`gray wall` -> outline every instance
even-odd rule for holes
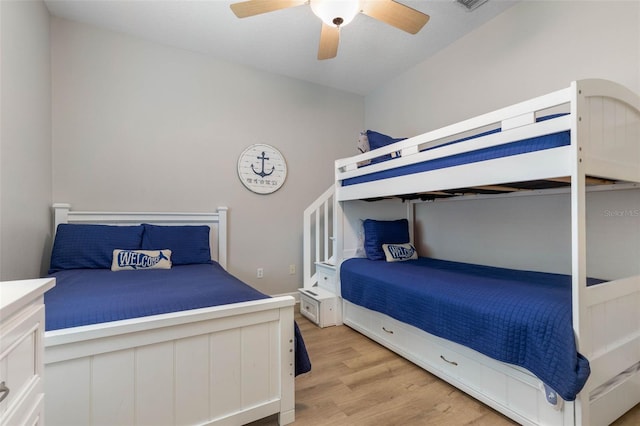
[[[618,82],[640,93],[640,3],[631,1],[576,1],[521,1],[473,32],[465,36],[427,60],[384,85],[366,97],[366,126],[397,137],[409,137],[565,87],[573,80],[588,78],[604,78]]]
[[[333,183],[333,159],[354,154],[358,133],[364,124],[364,98],[359,96],[213,59],[193,52],[164,46],[133,37],[52,17],[53,132],[53,197],[55,201],[71,203],[74,209],[87,210],[172,211],[208,211],[222,205],[230,206],[230,272],[268,294],[292,292],[302,285],[302,212],[315,198]],[[237,158],[247,146],[256,143],[272,144],[285,155],[289,173],[284,186],[271,195],[257,195],[244,188],[237,176]],[[257,267],[264,267],[264,278],[256,279]],[[290,276],[288,267],[296,265],[296,274]]]
[[[569,80],[587,77],[610,78],[640,92],[640,7],[637,2],[522,2],[423,63],[362,98],[102,30],[50,17],[41,1],[0,1],[2,103],[0,161],[0,280],[37,277],[46,268],[50,240],[50,204],[52,200],[72,203],[78,209],[151,210],[210,210],[221,204],[231,206],[230,245],[230,271],[268,293],[289,292],[301,284],[301,211],[332,182],[333,159],[353,154],[354,136],[364,126],[398,136],[410,136],[568,85]],[[270,196],[254,195],[242,187],[236,176],[236,156],[252,143],[272,143],[285,154],[290,171],[286,186]],[[438,240],[434,230],[462,224],[449,219],[445,208],[421,220],[426,249],[463,257],[475,249]],[[591,217],[602,216],[602,221],[638,229],[638,218],[605,213],[635,210],[638,197],[619,194],[600,202]],[[538,196],[537,221],[565,207]],[[494,218],[501,209],[488,202],[486,206],[474,205],[474,218]],[[539,247],[565,247],[565,234],[546,243],[534,229],[532,242]],[[637,246],[629,238],[616,249],[625,256],[634,255]],[[480,238],[478,222],[470,221],[459,232]],[[520,262],[501,253],[480,252],[495,261]],[[255,279],[255,268],[265,267],[265,279]],[[607,236],[600,225],[593,227],[599,238]],[[297,265],[297,275],[288,275],[290,263]],[[506,237],[502,240],[521,241],[520,237]],[[604,249],[608,259],[619,259]]]
[[[0,102],[2,106],[0,119],[0,280],[8,280],[39,277],[49,259],[51,184],[51,97],[49,30],[49,13],[41,1],[2,1],[0,3],[0,62],[1,88]]]
[[[538,2],[522,1],[483,26],[366,97],[366,127],[397,137],[411,136],[565,87],[573,80],[585,78],[603,78],[616,81],[640,93],[640,3],[607,1]],[[425,204],[417,207],[420,252],[440,258],[568,273],[570,269],[569,198],[559,196]],[[640,190],[592,194],[588,199],[588,246],[589,274],[609,278],[640,273]]]

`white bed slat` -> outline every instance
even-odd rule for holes
[[[55,419],[64,419],[65,423],[59,426],[78,425],[90,425],[91,375],[91,358],[80,358],[51,365],[47,365],[45,369],[46,378],[44,382],[46,399],[46,415],[47,425],[56,425]],[[74,398],[68,398],[70,394]]]
[[[135,397],[138,402],[135,415],[138,423],[145,425],[158,425],[167,424],[173,421],[175,408],[175,396],[166,384],[175,382],[174,367],[174,342],[162,342],[162,343],[144,346],[137,349],[135,357],[136,366],[135,371],[136,393]]]
[[[91,415],[90,424],[118,424],[122,425],[135,424],[134,407],[133,403],[135,393],[134,370],[134,350],[127,350],[98,355],[91,359],[91,404],[90,409]]]
[[[240,355],[241,347],[241,334],[235,330],[229,330],[216,333],[210,337],[210,350],[212,354],[210,385],[212,389],[211,398],[211,404],[213,417],[219,417],[229,410],[238,411],[241,409],[241,385],[240,381],[241,373]],[[222,388],[215,386],[215,383],[228,383],[228,387]]]

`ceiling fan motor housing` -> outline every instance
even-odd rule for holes
[[[314,14],[319,17],[322,21],[328,25],[339,27],[346,25],[351,22],[356,15],[360,12],[360,0],[310,0],[309,3]]]

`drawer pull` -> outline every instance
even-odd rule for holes
[[[452,365],[457,366],[458,364],[457,362],[448,360],[442,355],[440,355],[440,358],[444,361]]]
[[[0,402],[1,402],[9,395],[10,391],[10,389],[6,386],[4,381],[0,383]]]
[[[382,327],[383,331],[384,331],[389,334],[393,334],[395,333],[391,330],[387,330],[384,326]]]

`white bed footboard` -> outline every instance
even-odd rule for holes
[[[45,396],[47,425],[106,425],[243,424],[280,412],[280,425],[294,421],[294,367],[293,298],[288,296],[143,318],[49,332],[45,335]]]
[[[590,425],[608,425],[640,401],[640,309],[640,275],[634,276],[601,284],[587,288],[587,328],[592,350],[588,357],[591,368],[591,374],[583,392],[589,395],[590,415]]]

